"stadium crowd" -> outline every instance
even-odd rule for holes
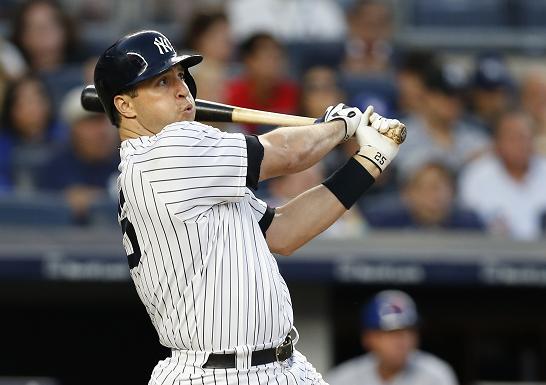
[[[546,71],[537,68],[516,76],[501,52],[478,52],[467,69],[432,51],[408,49],[394,42],[395,22],[392,9],[385,2],[365,0],[343,1],[304,1],[280,14],[278,1],[239,1],[228,2],[227,8],[194,6],[180,23],[178,36],[169,35],[180,51],[194,51],[206,58],[192,73],[197,81],[199,98],[263,110],[319,117],[328,106],[342,101],[363,109],[371,103],[379,113],[398,118],[408,126],[408,139],[402,147],[393,167],[378,180],[372,190],[324,236],[357,237],[371,228],[408,228],[472,230],[520,240],[531,240],[543,236],[545,230],[546,192]],[[57,201],[49,216],[68,209],[72,224],[91,225],[108,209],[115,222],[115,181],[117,174],[119,138],[105,116],[84,111],[78,101],[82,87],[91,83],[96,56],[119,36],[87,44],[75,27],[76,16],[55,0],[8,1],[0,14],[8,28],[0,38],[0,223],[17,222],[16,215],[1,214],[5,208],[30,202],[47,205]],[[357,149],[351,141],[341,145],[319,165],[299,174],[276,179],[261,187],[257,194],[269,202],[280,203],[319,183]],[[225,124],[220,129],[256,134],[271,128]],[[89,7],[87,17],[101,21],[101,2],[80,2]],[[293,22],[298,15],[305,20]]]

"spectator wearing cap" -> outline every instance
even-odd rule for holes
[[[528,116],[520,111],[509,111],[500,116],[494,132],[494,147],[487,155],[469,164],[463,171],[460,177],[459,185],[461,202],[478,213],[491,233],[520,240],[531,240],[541,237],[541,218],[546,209],[546,158],[536,154],[533,148],[534,140],[534,126]]]
[[[40,187],[44,190],[63,193],[74,215],[75,221],[82,224],[86,222],[89,209],[95,203],[107,198],[110,185],[117,174],[117,167],[119,163],[119,156],[116,150],[117,144],[117,135],[104,114],[93,113],[83,109],[80,102],[80,97],[82,89],[78,87],[68,93],[63,101],[61,108],[62,117],[70,127],[70,139],[68,144],[48,162],[43,167],[40,180]]]
[[[462,95],[466,85],[466,77],[461,68],[447,65],[440,65],[428,71],[425,81],[426,88],[422,102],[423,108],[421,114],[412,116],[405,121],[408,131],[406,142],[401,147],[396,160],[396,165],[402,165],[417,153],[427,149],[440,153],[449,166],[457,171],[467,162],[485,152],[489,145],[489,139],[479,128],[469,123],[463,119]]]
[[[451,367],[445,362],[432,354],[417,350],[418,342],[418,315],[414,301],[404,292],[393,290],[378,292],[362,310],[362,325],[361,344],[369,353],[350,360],[333,369],[327,377],[329,385],[457,385],[457,379]]]
[[[455,199],[456,185],[456,180],[454,172],[443,160],[440,154],[430,154],[425,151],[414,155],[414,159],[410,159],[405,164],[401,165],[401,198],[399,202],[391,202],[387,204],[371,206],[365,213],[365,217],[371,228],[425,229],[484,230],[485,226],[474,211],[461,208]]]
[[[470,94],[470,106],[472,113],[472,117],[475,123],[483,128],[486,133],[490,135],[493,131],[497,118],[513,104],[513,80],[509,70],[502,56],[492,53],[479,56],[476,61],[476,67],[472,79]]]

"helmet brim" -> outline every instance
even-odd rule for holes
[[[167,71],[174,66],[180,64],[185,68],[189,68],[194,66],[202,62],[203,58],[201,55],[181,55],[172,57],[158,65],[152,67],[148,67],[137,77],[134,80],[127,84],[126,89],[134,86],[141,82],[162,74]]]

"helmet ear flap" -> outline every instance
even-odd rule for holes
[[[197,91],[197,87],[194,79],[190,73],[188,68],[186,68],[184,74],[184,81],[186,84],[188,88],[194,99],[196,99]]]

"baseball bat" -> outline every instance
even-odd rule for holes
[[[195,120],[209,122],[228,122],[250,124],[280,126],[301,126],[314,124],[315,120],[314,118],[270,112],[234,106],[200,99],[196,99],[196,115]],[[83,90],[81,96],[81,103],[83,108],[89,111],[98,112],[105,112],[99,99],[94,85],[88,85]],[[384,134],[398,144],[403,143],[406,137],[406,128],[403,126],[395,130],[391,130]]]
[[[228,122],[248,124],[283,126],[299,126],[313,124],[316,119],[307,117],[269,112],[239,107],[204,100],[200,99],[196,99],[196,115],[195,120],[199,121],[218,122]],[[88,85],[83,90],[81,96],[81,103],[83,108],[89,111],[98,112],[105,112],[93,85]]]

